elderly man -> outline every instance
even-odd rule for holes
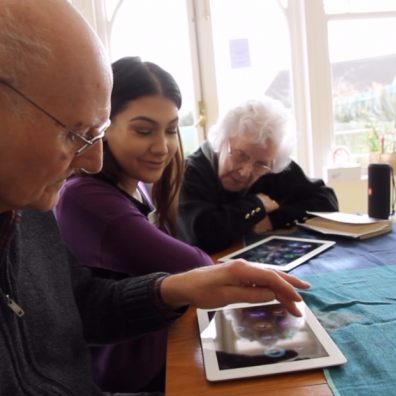
[[[238,301],[259,302],[277,297],[294,314],[299,315],[295,302],[301,298],[293,287],[309,287],[306,283],[292,276],[262,269],[242,261],[238,261],[170,276],[163,273],[118,281],[97,279],[75,262],[62,243],[50,209],[56,204],[60,187],[73,170],[82,168],[90,172],[97,172],[101,167],[102,147],[101,140],[108,125],[111,71],[98,39],[68,2],[61,0],[0,0],[0,191],[0,357],[0,394],[10,396],[35,395],[39,396],[70,395],[82,396],[103,394],[92,382],[87,344],[114,342],[165,326],[181,315],[187,305],[214,307]]]

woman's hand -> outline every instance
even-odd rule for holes
[[[257,234],[261,234],[273,230],[273,227],[271,222],[268,216],[265,217],[265,218],[261,220],[257,223],[255,225],[253,228],[253,232]]]
[[[267,195],[262,193],[258,193],[256,196],[262,201],[264,207],[267,214],[279,209],[279,205],[276,201],[272,199]],[[257,234],[260,234],[273,230],[273,227],[271,222],[268,216],[265,217],[265,218],[261,220],[257,223],[255,225],[253,228],[253,232]]]
[[[267,213],[270,213],[278,209],[279,209],[279,205],[277,202],[267,195],[262,193],[255,194],[262,202],[265,209]]]
[[[162,282],[160,288],[161,295],[164,302],[175,309],[184,305],[190,305],[201,308],[214,308],[240,302],[253,303],[265,302],[277,299],[292,315],[301,316],[295,302],[303,300],[294,287],[306,289],[310,287],[309,283],[303,281],[292,275],[272,269],[266,268],[259,264],[250,263],[240,259],[212,266],[199,268],[186,272],[168,276]]]

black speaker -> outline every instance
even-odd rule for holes
[[[368,165],[368,215],[371,217],[381,219],[389,219],[391,208],[391,180],[392,170],[390,165],[381,163],[374,163]]]

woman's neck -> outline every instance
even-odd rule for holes
[[[134,198],[141,202],[142,202],[142,196],[138,188],[138,181],[136,180],[120,180],[117,185],[117,186],[129,195]]]

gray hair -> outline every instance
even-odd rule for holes
[[[218,123],[211,128],[208,138],[215,152],[219,152],[225,145],[230,138],[241,137],[248,138],[252,143],[256,143],[264,146],[269,143],[275,144],[276,150],[276,154],[274,160],[273,170],[275,173],[283,170],[290,162],[290,157],[295,141],[295,130],[293,126],[292,118],[287,110],[282,103],[269,97],[265,97],[261,100],[249,100],[231,109],[220,119]]]
[[[48,65],[48,61],[53,55],[47,40],[51,33],[47,31],[39,26],[34,25],[28,21],[22,20],[13,6],[5,5],[0,8],[0,78],[7,80],[12,84],[16,84],[17,88],[24,89],[20,85],[28,78],[34,78],[31,73]],[[3,89],[0,85],[0,92],[6,100],[10,101],[14,110],[18,103],[15,97],[10,90]]]

